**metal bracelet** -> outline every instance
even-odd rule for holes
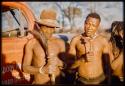
[[[39,69],[39,73],[44,74],[43,70],[43,66],[42,65]]]

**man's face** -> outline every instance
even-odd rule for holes
[[[44,34],[47,39],[51,38],[53,33],[54,33],[55,29],[54,27],[45,26],[41,26],[41,30]]]
[[[88,37],[92,37],[94,35],[98,28],[100,23],[99,19],[94,18],[92,17],[88,17],[85,22],[84,29],[85,29],[85,33]]]

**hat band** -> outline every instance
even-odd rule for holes
[[[50,19],[42,19],[37,22],[43,25],[46,25],[52,27],[60,27],[57,21],[53,19],[54,20]]]
[[[56,20],[48,19],[41,19],[42,22],[54,23],[57,25],[58,24]]]

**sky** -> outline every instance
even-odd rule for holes
[[[79,20],[78,18],[78,22],[75,23],[79,23],[77,24],[81,25],[83,24],[79,22],[84,22],[85,18],[90,11],[91,9],[98,13],[98,15],[99,13],[102,19],[102,24],[101,22],[102,27],[106,28],[110,27],[110,26],[112,22],[117,20],[118,21],[123,21],[123,2],[27,2],[28,5],[32,8],[34,13],[37,19],[38,18],[39,18],[40,13],[44,8],[49,7],[47,8],[51,7],[49,8],[53,7],[54,9],[54,6],[57,10],[60,16],[61,16],[61,13],[58,8],[55,4],[56,3],[58,3],[62,6],[60,7],[66,8],[71,4],[72,6],[76,6],[80,8],[82,11],[82,16]]]
[[[83,24],[86,17],[91,11],[97,12],[101,17],[101,24],[100,26],[105,29],[110,28],[112,22],[115,21],[123,21],[123,2],[24,2],[27,3],[30,8],[33,12],[37,20],[38,18],[39,20],[39,16],[41,12],[44,8],[51,8],[56,9],[57,13],[58,13],[58,17],[57,18],[60,23],[62,20],[62,15],[63,17],[61,10],[60,11],[59,7],[60,6],[62,9],[66,9],[68,6],[72,6],[75,7],[80,8],[82,12],[82,16],[78,18],[75,18],[75,25],[78,27],[83,27]],[[8,28],[8,24],[5,18],[5,14],[2,14],[2,21],[3,21],[2,25],[2,29],[4,29]],[[69,21],[65,18],[65,21],[64,21],[67,26],[69,25]],[[13,26],[17,27],[18,25],[15,23],[13,23]],[[57,4],[60,5],[58,6],[57,5]]]

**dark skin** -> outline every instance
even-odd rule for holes
[[[77,57],[68,57],[70,58],[74,58],[76,59],[74,64],[71,66],[71,70],[72,69],[78,68],[78,72],[79,76],[86,78],[92,78],[97,77],[102,74],[104,73],[102,63],[102,55],[104,54],[108,54],[109,56],[110,62],[111,62],[113,58],[110,51],[108,42],[103,36],[99,35],[98,35],[93,39],[91,39],[94,35],[98,29],[100,23],[99,19],[98,19],[91,17],[87,17],[89,18],[85,21],[84,30],[85,28],[85,33],[81,35],[79,35],[73,38],[70,44],[69,56],[70,55],[75,56]],[[90,44],[91,41],[91,46]],[[99,83],[98,81],[97,84]],[[103,58],[105,58],[104,56]],[[91,48],[93,49],[90,49]]]
[[[53,37],[52,35],[55,29],[53,28],[55,27],[41,26],[41,30],[45,35],[47,39],[48,47],[48,57],[44,57],[46,56],[43,48],[40,44],[37,39],[33,38],[28,42],[25,48],[25,54],[24,58],[23,67],[24,72],[34,75],[34,79],[33,84],[45,84],[50,81],[51,78],[49,76],[49,67],[50,65],[55,68],[51,69],[52,73],[56,76],[55,77],[59,76],[61,72],[61,68],[63,67],[63,62],[58,58],[58,54],[64,52],[65,52],[65,46],[64,42],[60,39]],[[41,73],[39,72],[40,68],[43,73]],[[46,58],[48,58],[47,62],[46,59]],[[54,59],[56,59],[56,62],[55,61]],[[43,68],[40,67],[44,66],[43,67]],[[54,63],[56,63],[57,61],[57,64]]]
[[[110,46],[112,50],[114,49],[116,48],[117,49],[117,51],[120,51],[120,52],[118,56],[118,54],[114,55],[114,59],[115,58],[112,63],[111,65],[113,70],[113,75],[120,77],[118,78],[121,79],[122,82],[123,80],[124,75],[123,70],[123,60],[124,62],[123,56],[124,58],[123,54],[123,50],[121,50],[121,51],[118,49],[118,47],[116,47],[114,48],[113,45],[112,41],[111,43],[110,41]],[[119,36],[121,39],[122,41],[123,39],[123,34],[124,36],[123,31],[124,30],[120,30],[119,32]]]

